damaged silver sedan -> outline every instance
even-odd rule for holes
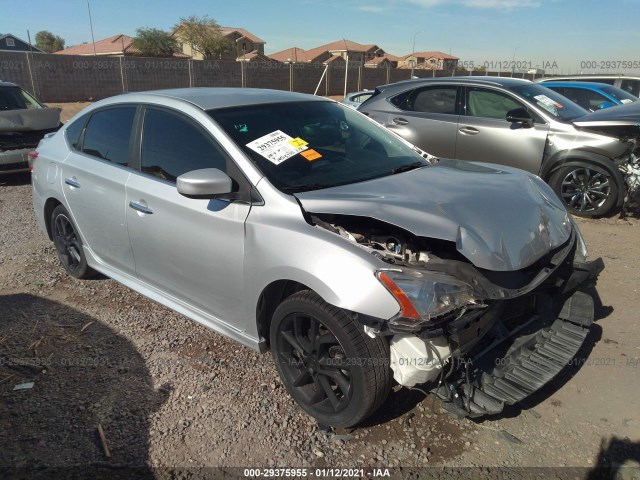
[[[492,415],[543,387],[574,357],[587,335],[594,318],[594,300],[589,293],[603,267],[601,259],[589,262],[581,233],[552,189],[536,176],[517,169],[478,163],[441,160],[426,154],[364,116],[329,100],[295,93],[247,89],[184,89],[120,95],[94,104],[40,144],[33,160],[33,203],[39,225],[54,243],[63,267],[74,277],[86,278],[98,271],[221,333],[263,352],[270,349],[284,386],[303,409],[323,424],[337,427],[357,425],[382,405],[394,383],[429,390],[456,416]]]

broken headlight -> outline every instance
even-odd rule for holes
[[[588,256],[588,252],[584,238],[577,224],[572,216],[570,216],[570,220],[576,234],[577,239],[576,252],[576,259],[581,262],[586,262]]]
[[[397,316],[390,320],[390,324],[408,327],[414,327],[422,325],[431,321],[435,318],[476,302],[471,286],[448,275],[434,272],[424,273],[409,269],[397,270],[386,269],[376,271],[376,276],[398,302],[401,308],[400,312]]]

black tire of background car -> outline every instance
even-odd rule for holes
[[[274,313],[270,329],[271,349],[278,372],[288,392],[301,407],[321,424],[334,427],[350,427],[359,423],[380,407],[390,392],[392,379],[389,361],[389,345],[383,338],[372,338],[365,334],[363,328],[342,310],[326,303],[314,292],[305,290],[291,296],[281,303]],[[332,404],[326,392],[327,386],[336,394]],[[345,382],[349,382],[346,396],[343,390]],[[329,368],[317,365],[330,363]],[[302,350],[302,354],[293,352]]]
[[[72,221],[68,212],[64,206],[58,205],[53,211],[51,217],[51,231],[53,235],[53,240],[59,260],[69,275],[78,279],[86,279],[95,276],[96,272],[87,265],[86,258],[82,246],[82,242],[75,226]]]
[[[555,171],[550,178],[548,183],[564,203],[571,214],[578,216],[590,218],[598,218],[613,213],[621,186],[617,182],[615,176],[609,171],[602,167],[589,162],[584,162],[580,165],[574,165],[562,167]],[[571,175],[575,173],[576,183],[583,183],[588,180],[589,171],[591,181],[596,177],[601,179],[604,177],[608,182],[608,196],[605,202],[597,208],[580,210],[580,206],[578,203],[578,208],[573,208],[567,198],[563,196],[563,182]]]

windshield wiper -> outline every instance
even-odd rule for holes
[[[309,191],[314,190],[331,187],[336,185],[331,185],[315,183],[316,184],[303,184],[286,186],[281,188],[282,191],[287,192],[293,193]]]
[[[413,162],[413,163],[397,167],[391,170],[391,174],[396,174],[405,172],[419,168],[425,166],[425,163],[421,162]]]

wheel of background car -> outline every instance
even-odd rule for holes
[[[364,333],[363,327],[355,322],[342,310],[326,303],[315,293],[307,290],[294,294],[283,302],[274,313],[270,329],[271,349],[277,369],[284,384],[290,394],[301,407],[321,424],[336,427],[349,427],[357,424],[376,410],[385,401],[391,386],[388,343],[379,337],[371,338]]]
[[[605,169],[588,162],[580,164],[563,167],[555,171],[550,179],[549,184],[566,205],[569,212],[575,215],[585,217],[599,217],[610,213],[616,204],[620,186],[613,175]]]
[[[82,242],[72,221],[69,214],[64,206],[60,205],[53,210],[51,217],[51,229],[55,246],[59,260],[69,275],[79,279],[91,278],[96,272],[87,265],[86,258],[82,246]]]

